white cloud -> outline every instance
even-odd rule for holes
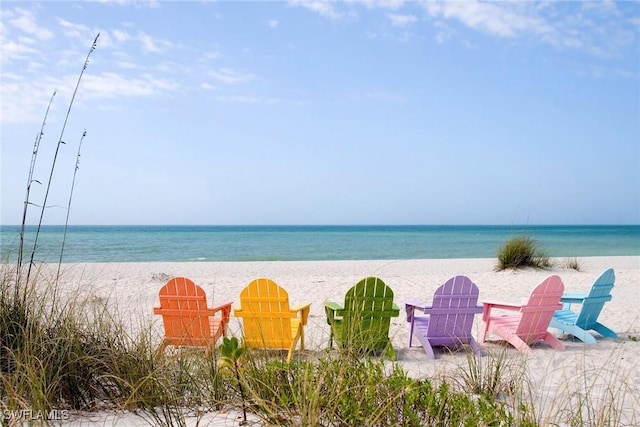
[[[2,122],[4,124],[41,121],[49,100],[56,87],[59,87],[60,81],[46,76],[41,79],[31,81],[22,74],[3,72],[2,78],[3,82],[0,86],[0,95],[2,102],[0,103]]]
[[[158,78],[149,74],[145,74],[135,77],[131,77],[111,72],[105,72],[98,75],[88,75],[83,79],[82,86],[84,95],[83,97],[89,99],[99,99],[119,97],[128,97],[151,96],[166,92],[176,91],[179,87],[177,83],[166,79]]]
[[[20,43],[10,40],[6,40],[2,37],[0,37],[0,64],[14,60],[19,59],[26,59],[36,53],[37,53],[37,50],[29,46],[25,43]]]
[[[335,19],[339,18],[343,15],[334,9],[335,2],[330,0],[289,0],[289,4],[295,6],[300,6],[319,14],[320,15],[328,18]]]
[[[200,61],[205,61],[214,60],[219,58],[222,56],[220,52],[216,51],[207,51],[202,54],[198,59]]]
[[[251,104],[278,104],[279,100],[275,98],[243,95],[239,95],[235,96],[220,96],[215,99],[224,102],[240,103]]]
[[[360,4],[364,4],[367,8],[371,9],[376,8],[380,8],[393,10],[397,10],[401,8],[405,4],[405,0],[348,0],[349,3]]]
[[[127,32],[122,30],[113,30],[112,33],[114,38],[117,42],[122,43],[127,41],[131,39],[131,35]]]
[[[141,32],[139,32],[137,38],[141,42],[143,50],[147,52],[154,53],[162,53],[162,49],[156,45],[157,44],[151,36]]]
[[[143,32],[138,32],[136,39],[141,43],[143,51],[150,53],[155,53],[159,54],[164,53],[168,49],[174,47],[173,43],[161,39],[155,38]]]
[[[70,99],[72,90],[75,86],[78,78],[77,74],[69,74],[62,77],[51,77],[47,76],[33,80],[22,74],[3,73],[3,83],[0,87],[0,96],[3,101],[0,106],[3,124],[36,122],[40,120],[53,91],[57,89],[56,102]],[[180,89],[180,85],[173,81],[146,74],[131,77],[111,72],[105,72],[97,75],[85,74],[80,85],[80,99],[107,99],[133,97],[149,97],[174,92]]]
[[[535,9],[525,4],[510,2],[499,3],[493,2],[482,2],[475,0],[467,1],[449,1],[425,2],[427,12],[434,17],[450,19],[457,19],[468,27],[494,35],[505,37],[512,37],[524,32],[529,32],[542,34],[552,31],[551,27],[541,19],[531,12]]]
[[[277,28],[279,25],[279,21],[273,19],[268,21],[268,24],[270,28]]]
[[[124,6],[133,5],[137,7],[141,7],[158,8],[160,7],[160,3],[156,0],[93,0],[99,3],[106,4],[113,4],[119,6]]]
[[[387,15],[393,26],[404,27],[412,24],[416,22],[417,20],[416,16],[410,15],[393,14],[389,14]]]
[[[515,1],[489,2],[474,0],[466,1],[429,1],[422,4],[429,15],[436,19],[435,24],[447,27],[446,22],[457,21],[470,28],[493,36],[506,38],[529,37],[560,49],[582,50],[596,56],[607,57],[617,56],[624,46],[631,46],[637,37],[638,19],[628,18],[618,9],[618,4],[612,1],[590,2],[519,2]],[[436,38],[440,43],[453,33],[449,32],[439,32]]]
[[[58,18],[58,23],[62,28],[65,35],[69,37],[76,38],[85,38],[92,33],[91,29],[85,25],[73,23],[62,18]]]
[[[18,15],[8,21],[14,27],[20,30],[41,40],[48,40],[53,38],[53,32],[36,23],[35,17],[32,12],[21,8],[16,8],[14,12]]]
[[[208,72],[208,75],[212,77],[217,81],[227,84],[236,84],[254,79],[255,75],[248,73],[240,73],[227,68],[220,68],[220,69]]]
[[[118,67],[122,69],[137,69],[141,67],[137,64],[132,62],[126,61],[115,61],[114,64]]]

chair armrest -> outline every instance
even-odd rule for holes
[[[406,321],[412,323],[414,318],[415,310],[418,309],[423,311],[427,309],[429,306],[425,304],[417,302],[406,302],[405,305]]]
[[[162,314],[161,310],[163,309],[159,306],[154,306],[153,309],[153,313],[157,315]]]
[[[523,305],[519,304],[516,304],[507,302],[497,301],[482,301],[482,303],[485,310],[488,307],[490,310],[491,308],[508,310],[517,311],[521,309]]]
[[[344,309],[342,306],[337,303],[333,302],[326,302],[324,303],[325,311],[330,311],[334,312],[341,311]]]
[[[573,303],[582,303],[587,296],[589,296],[585,293],[581,292],[565,292],[560,299],[561,302],[566,303],[572,304]]]
[[[300,312],[301,316],[301,321],[302,325],[306,325],[310,310],[310,307],[311,303],[303,302],[305,303],[300,303],[291,309],[292,312]]]
[[[210,314],[212,315],[220,311],[222,311],[222,316],[225,318],[229,318],[231,312],[231,308],[232,302],[230,301],[226,301],[219,303],[210,308]]]
[[[431,307],[431,305],[426,303],[423,303],[411,301],[405,303],[405,306],[408,310],[408,307],[416,308],[421,310],[424,311],[429,308]]]
[[[490,314],[492,309],[500,309],[514,311],[520,311],[523,305],[516,304],[497,301],[482,301],[483,305],[482,320],[486,322],[489,320]]]
[[[342,306],[334,302],[325,302],[324,307],[327,319],[327,323],[332,326],[335,321],[335,318],[336,314],[344,309]]]
[[[392,305],[392,317],[398,317],[400,313],[400,310],[396,303],[394,302]]]

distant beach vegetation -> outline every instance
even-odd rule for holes
[[[526,236],[518,236],[507,241],[503,246],[498,249],[497,254],[498,263],[496,267],[497,271],[508,269],[516,269],[525,267],[542,268],[551,268],[553,265],[550,259],[534,239]]]

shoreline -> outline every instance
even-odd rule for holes
[[[65,240],[64,261],[69,263],[98,262],[179,262],[310,261],[350,259],[359,260],[383,259],[387,260],[440,258],[445,259],[495,257],[497,250],[514,237],[525,236],[535,240],[540,249],[550,257],[640,256],[640,225],[510,225],[353,225],[335,226],[315,225],[286,226],[70,226]],[[43,228],[38,235],[38,260],[44,262],[57,262],[60,255],[64,227],[50,225]],[[17,257],[20,227],[0,227],[0,249],[5,261]],[[34,232],[25,232],[25,243],[33,242]]]

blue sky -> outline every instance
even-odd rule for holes
[[[640,224],[640,2],[516,2],[367,0],[363,1],[169,2],[119,0],[88,2],[2,2],[0,31],[1,75],[1,224],[20,224],[32,150],[52,92],[56,91],[37,156],[31,202],[41,204],[73,90],[94,37],[101,33],[82,79],[62,139],[43,222],[64,224],[80,139],[85,131],[68,222],[75,224]],[[27,221],[35,224],[41,212],[32,206]]]

